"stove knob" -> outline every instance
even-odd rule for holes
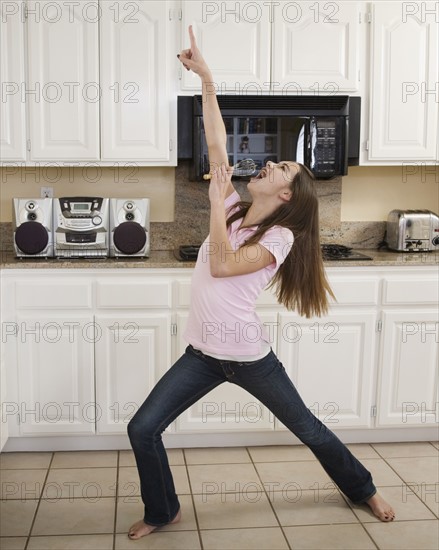
[[[102,218],[99,216],[94,216],[92,219],[92,224],[96,226],[101,224],[102,222]]]

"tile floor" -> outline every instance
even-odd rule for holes
[[[165,527],[138,541],[128,540],[127,533],[129,526],[142,517],[143,507],[139,494],[139,482],[132,451],[7,453],[0,454],[1,498],[0,546],[2,550],[48,550],[52,549],[91,550],[153,549],[157,550],[298,549],[401,549],[419,550],[439,548],[439,442],[419,442],[388,444],[353,444],[348,446],[370,471],[381,494],[392,503],[396,511],[396,521],[384,524],[374,517],[367,506],[355,506],[338,491],[310,451],[305,446],[289,446],[170,450],[169,456],[182,508],[182,522]]]

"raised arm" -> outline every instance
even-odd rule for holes
[[[189,26],[190,45],[190,49],[184,50],[178,56],[181,63],[189,70],[191,70],[200,76],[202,84],[203,116],[203,120],[208,151],[210,170],[212,172],[223,164],[228,168],[227,139],[225,127],[219,107],[216,94],[215,85],[211,72],[207,64],[203,58],[197,46],[192,26]],[[230,183],[227,189],[226,197],[235,190]]]

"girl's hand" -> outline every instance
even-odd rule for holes
[[[210,75],[210,71],[197,46],[195,38],[192,27],[190,24],[189,28],[190,44],[191,44],[190,49],[182,50],[181,54],[177,55],[181,63],[185,66],[187,70],[191,70],[197,74],[201,77]]]
[[[231,180],[233,172],[233,167],[227,166],[223,163],[213,171],[209,187],[209,197],[211,204],[223,204],[226,198],[230,192]]]

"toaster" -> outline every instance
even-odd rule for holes
[[[439,216],[428,210],[400,210],[396,209],[389,212],[387,223],[387,244],[389,249],[397,251],[412,252],[422,252],[439,250]]]

